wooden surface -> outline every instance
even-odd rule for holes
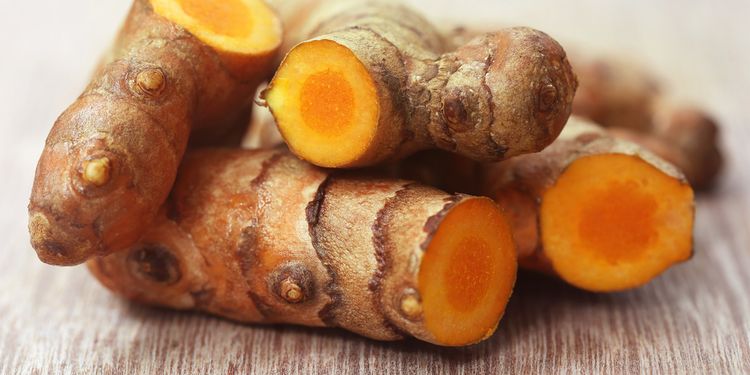
[[[750,169],[744,162],[750,158],[750,42],[746,18],[750,13],[749,2],[595,0],[568,2],[484,1],[442,1],[411,0],[434,17],[534,25],[562,40],[595,51],[628,55],[662,75],[679,97],[704,104],[723,122],[730,164],[720,187],[713,195],[699,198],[695,259],[675,268],[646,287],[627,293],[596,295],[578,291],[542,277],[523,274],[497,334],[483,344],[463,349],[444,349],[416,342],[378,343],[334,329],[244,326],[202,315],[158,310],[132,305],[109,294],[82,268],[55,268],[39,263],[28,244],[26,207],[35,164],[50,124],[80,91],[99,54],[108,43],[128,7],[127,0],[1,1],[0,11],[0,172],[0,373],[316,373],[579,373],[750,373]]]

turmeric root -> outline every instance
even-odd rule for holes
[[[657,81],[640,70],[622,61],[597,60],[587,61],[582,57],[577,56],[572,60],[580,84],[573,103],[573,110],[576,115],[587,118],[600,125],[609,128],[624,128],[647,132],[651,130],[652,113],[653,104],[661,94],[661,90]]]
[[[310,14],[306,24],[297,26],[302,35],[315,38],[297,45],[287,54],[265,94],[266,101],[277,121],[280,132],[292,151],[300,157],[317,165],[336,168],[367,166],[398,159],[421,149],[438,148],[458,153],[477,160],[490,161],[541,150],[556,138],[569,116],[577,82],[563,50],[558,43],[544,33],[527,28],[513,28],[480,36],[452,52],[443,51],[448,43],[433,27],[412,11],[400,6],[369,2],[356,4],[324,2]]]
[[[133,300],[180,309],[197,309],[244,322],[291,323],[312,326],[337,326],[377,340],[394,340],[409,335],[438,345],[467,345],[487,338],[495,330],[510,295],[516,272],[515,249],[507,219],[491,199],[449,194],[414,183],[354,175],[334,174],[301,161],[285,150],[202,150],[187,154],[170,199],[152,230],[136,245],[123,252],[89,261],[89,267],[105,286]]]
[[[701,109],[671,104],[663,98],[656,80],[628,64],[600,60],[575,65],[580,81],[580,87],[574,100],[573,113],[588,118],[606,127],[615,129],[618,135],[640,144],[676,166],[684,173],[695,189],[702,190],[710,188],[714,183],[723,165],[723,158],[719,146],[719,129],[715,121]]]
[[[637,145],[608,135],[604,130],[572,116],[570,121],[557,141],[540,153],[522,156],[486,167],[482,173],[484,193],[494,198],[512,217],[512,226],[519,253],[519,265],[556,275],[573,285],[586,290],[601,292],[618,291],[643,285],[674,264],[690,259],[692,252],[692,233],[694,217],[693,191],[683,176],[676,168]]]
[[[29,207],[31,242],[43,262],[61,265],[79,264],[92,256],[106,254],[132,246],[150,225],[169,192],[191,133],[199,139],[213,135],[220,137],[246,110],[256,86],[268,76],[281,39],[279,22],[273,12],[260,0],[227,1],[191,0],[135,0],[130,13],[107,61],[98,71],[87,89],[57,120],[49,135],[38,165]]]

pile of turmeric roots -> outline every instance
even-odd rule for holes
[[[441,30],[410,9],[392,2],[336,0],[135,0],[117,40],[82,95],[56,120],[37,167],[29,208],[31,242],[42,262],[58,265],[86,264],[104,286],[132,300],[179,309],[196,309],[239,321],[340,327],[374,339],[393,340],[409,336],[443,346],[475,344],[493,334],[511,295],[518,267],[544,272],[578,288],[596,292],[620,291],[644,285],[669,268],[692,257],[695,190],[710,189],[721,166],[716,124],[700,110],[670,104],[653,79],[628,66],[601,60],[570,58],[553,38],[535,29],[516,27],[482,34],[464,30]]]

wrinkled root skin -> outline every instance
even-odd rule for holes
[[[31,242],[42,262],[59,265],[76,265],[95,255],[103,255],[131,246],[149,227],[169,192],[192,132],[195,143],[215,143],[223,139],[249,116],[248,105],[256,87],[268,74],[275,55],[275,49],[254,55],[240,55],[215,49],[203,43],[179,26],[156,14],[147,0],[136,0],[113,48],[85,91],[56,121],[48,137],[38,164],[29,206]]]
[[[116,292],[136,301],[179,309],[197,309],[243,322],[285,323],[340,327],[377,340],[394,340],[409,336],[440,344],[423,325],[417,278],[421,259],[441,221],[457,205],[468,200],[485,199],[444,193],[438,190],[401,180],[386,180],[352,174],[333,174],[301,161],[285,150],[208,150],[188,152],[170,199],[153,226],[138,244],[124,251],[89,261],[89,268],[104,285]]]

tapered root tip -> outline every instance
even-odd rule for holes
[[[515,281],[517,268],[516,251],[508,221],[505,215],[489,198],[469,198],[460,202],[449,211],[439,225],[426,250],[419,272],[418,291],[421,298],[421,307],[408,298],[402,299],[401,308],[405,312],[421,310],[425,327],[433,337],[433,343],[446,346],[460,346],[479,342],[489,337],[495,330],[508,302]]]
[[[30,213],[29,226],[29,230],[31,234],[31,243],[41,261],[48,264],[63,266],[70,266],[80,264],[84,262],[94,254],[91,244],[85,243],[80,236],[75,235],[80,232],[75,228],[65,226],[55,222],[47,215],[41,212],[32,212]]]
[[[554,186],[543,195],[540,214],[541,234],[545,252],[555,272],[563,279],[573,285],[589,291],[608,292],[628,289],[643,285],[676,263],[689,259],[692,253],[692,234],[694,215],[693,192],[690,186],[680,178],[668,174],[637,156],[621,154],[601,154],[581,158],[572,163],[558,179]]]

